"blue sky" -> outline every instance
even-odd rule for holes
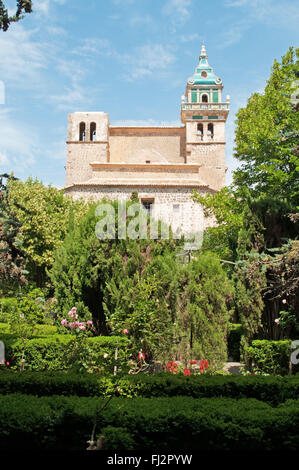
[[[43,0],[35,0],[33,13],[4,33],[0,32],[0,79],[5,88],[5,103],[0,96],[0,171],[14,171],[15,175],[23,179],[31,175],[47,183],[63,188],[65,177],[65,149],[67,114],[76,111],[104,111],[109,113],[111,124],[180,124],[180,98],[185,89],[187,79],[191,76],[198,62],[201,45],[204,39],[211,65],[224,82],[224,96],[231,95],[231,111],[227,126],[227,165],[229,169],[227,183],[231,181],[231,171],[238,165],[233,158],[234,116],[240,106],[244,106],[249,96],[256,91],[262,91],[268,78],[274,58],[280,59],[290,46],[298,46],[299,6],[295,0]],[[12,0],[4,2],[11,8],[16,2]]]

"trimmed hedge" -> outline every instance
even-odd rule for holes
[[[194,450],[299,450],[299,400],[291,400],[275,408],[265,403],[252,399],[235,400],[226,398],[194,399],[190,397],[176,397],[174,398],[137,398],[130,400],[119,398],[112,399],[106,408],[98,414],[96,433],[105,436],[106,449],[120,450],[124,444],[127,450],[173,451]],[[28,395],[0,395],[0,450],[30,450],[85,450],[93,427],[96,410],[103,406],[104,401],[97,398],[52,396],[39,398]]]
[[[33,336],[44,336],[57,334],[57,328],[56,326],[48,325],[36,325],[35,330],[35,335]],[[0,339],[3,334],[8,335],[10,334],[10,325],[7,323],[0,323]]]
[[[66,370],[68,367],[65,360],[65,353],[70,344],[74,339],[74,335],[66,335],[52,334],[52,335],[36,337],[27,341],[25,353],[25,369],[35,371],[53,371]],[[100,336],[87,338],[87,343],[91,348],[92,352],[96,357],[96,365],[103,371],[112,372],[115,361],[114,360],[115,349],[117,344],[119,349],[118,356],[120,362],[127,362],[129,358],[128,345],[128,338],[112,336],[108,337]],[[17,369],[20,367],[23,350],[23,344],[21,339],[9,334],[4,334],[0,332],[0,340],[4,341],[6,359],[12,368]],[[106,360],[103,354],[108,354]],[[88,356],[85,360],[88,361]]]
[[[240,347],[241,337],[243,333],[243,328],[241,324],[230,324],[228,336],[227,341],[228,352],[228,356],[232,358],[234,361],[239,362],[240,360]]]
[[[9,371],[1,371],[0,376],[0,394],[20,393],[40,396],[63,395],[92,396],[114,396],[137,397],[163,397],[186,396],[195,398],[212,397],[227,397],[236,399],[253,398],[276,405],[290,399],[296,399],[299,395],[299,375],[288,377],[238,376],[174,376],[167,373],[163,373],[150,376],[137,374],[118,377],[89,374],[78,374],[62,372],[25,372],[20,373]]]
[[[254,340],[251,344],[244,349],[244,357],[248,368],[256,372],[279,375],[287,375],[289,372],[289,366],[291,351],[290,347],[291,345],[291,340],[276,341],[264,340]],[[299,372],[299,367],[294,365],[293,366],[293,373]]]

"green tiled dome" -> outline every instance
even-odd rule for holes
[[[212,68],[209,64],[205,46],[203,44],[199,60],[199,64],[196,68],[193,76],[188,79],[188,84],[193,85],[218,85],[222,84],[221,78],[217,77],[214,72]]]

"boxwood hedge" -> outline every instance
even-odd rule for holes
[[[299,400],[291,400],[274,408],[268,404],[254,399],[205,398],[199,399],[188,397],[166,398],[135,398],[131,400],[120,398],[113,398],[104,410],[99,413],[96,422],[96,432],[105,436],[105,445],[107,449],[119,450],[124,440],[127,445],[126,450],[155,450],[155,452],[189,450],[299,450]],[[75,450],[84,450],[87,446],[86,442],[90,437],[95,418],[96,410],[103,406],[104,400],[92,397],[68,397],[56,396],[39,398],[29,395],[14,394],[0,396],[0,450]]]
[[[74,339],[72,335],[50,334],[52,335],[41,336],[30,339],[26,342],[25,357],[25,369],[35,371],[53,371],[66,370],[68,366],[65,360],[65,354],[68,347]],[[124,337],[108,336],[101,336],[97,337],[91,337],[86,340],[91,349],[92,353],[96,358],[96,363],[100,370],[108,372],[112,372],[114,363],[114,357],[116,345],[118,345],[118,356],[120,361],[126,362],[129,358],[128,343],[128,339]],[[21,339],[13,335],[0,332],[0,340],[4,342],[6,361],[10,362],[10,367],[14,369],[18,369],[21,363],[24,346]],[[109,355],[105,358],[104,359],[104,355]]]
[[[9,372],[1,371],[0,376],[0,394],[8,394],[17,392],[39,396],[63,395],[92,396],[114,396],[137,397],[163,397],[186,396],[195,398],[212,397],[227,397],[236,399],[253,398],[276,405],[290,399],[296,399],[299,395],[299,375],[287,377],[241,376],[174,376],[167,373],[152,375],[126,375],[118,377],[90,374],[76,374],[68,372]]]

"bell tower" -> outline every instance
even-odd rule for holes
[[[222,96],[223,88],[222,79],[215,75],[213,68],[209,65],[208,58],[205,46],[203,44],[199,59],[199,63],[195,70],[193,75],[188,79],[185,93],[182,97],[181,104],[181,119],[186,127],[186,163],[198,163],[202,165],[201,172],[207,173],[208,168],[216,167],[218,171],[222,168],[221,184],[225,185],[225,124],[229,113],[230,99],[228,95],[224,103]],[[217,190],[219,181],[213,184]]]

